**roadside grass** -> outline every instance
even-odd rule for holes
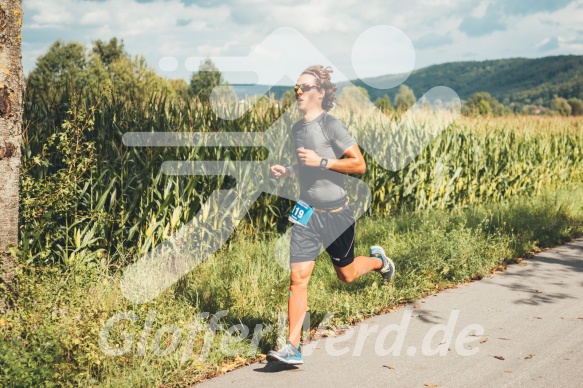
[[[66,270],[56,268],[20,266],[16,282],[8,292],[15,308],[0,319],[0,386],[185,386],[257,359],[275,345],[286,329],[282,324],[287,307],[289,272],[273,258],[278,234],[249,237],[237,232],[222,249],[154,301],[143,305],[131,304],[121,293],[119,287],[120,268],[112,274],[111,268],[83,267]],[[367,255],[369,245],[382,244],[396,263],[397,273],[391,284],[382,283],[376,273],[369,274],[349,284],[339,282],[325,252],[318,258],[309,287],[310,330],[318,327],[327,313],[333,313],[328,325],[335,327],[350,324],[448,287],[482,277],[535,251],[562,243],[583,234],[583,184],[572,184],[532,197],[519,197],[503,202],[450,210],[402,211],[384,217],[366,216],[357,221],[356,255]],[[225,310],[224,316],[212,323],[212,315]],[[272,331],[259,333],[271,325]],[[104,330],[109,319],[111,329]],[[210,316],[198,316],[207,311]]]

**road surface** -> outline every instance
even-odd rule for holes
[[[366,320],[339,336],[324,338],[303,346],[304,364],[298,367],[275,363],[257,363],[233,371],[200,384],[202,388],[221,387],[423,387],[583,387],[583,237],[564,245],[542,252],[518,265],[511,265],[505,272],[430,296],[388,314],[376,316]]]

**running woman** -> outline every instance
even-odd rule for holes
[[[271,350],[266,358],[270,361],[278,361],[295,365],[303,363],[300,345],[300,337],[308,300],[307,289],[316,259],[323,244],[330,257],[337,275],[341,281],[348,283],[373,270],[378,271],[385,280],[391,279],[395,272],[394,263],[386,255],[381,246],[370,247],[370,256],[354,256],[355,219],[344,189],[344,180],[342,174],[363,174],[367,167],[358,145],[349,133],[343,123],[327,112],[334,107],[336,86],[331,80],[332,68],[315,64],[302,72],[295,86],[297,107],[304,117],[292,126],[292,130],[297,156],[297,164],[287,167],[275,165],[270,168],[271,175],[277,179],[297,174],[300,182],[300,199],[289,218],[294,222],[291,233],[290,256],[290,286],[288,304],[289,331],[287,344],[278,351]]]

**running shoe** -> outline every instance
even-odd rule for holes
[[[271,350],[266,357],[268,361],[279,361],[288,364],[292,365],[296,365],[303,364],[303,360],[302,355],[300,351],[300,346],[294,347],[291,342],[287,341],[285,346],[281,350],[277,351]]]
[[[387,257],[383,248],[379,246],[372,246],[370,249],[370,256],[381,260],[383,264],[381,268],[377,270],[385,280],[390,280],[394,276],[395,272],[395,266],[392,260],[388,257]]]

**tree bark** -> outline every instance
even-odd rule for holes
[[[19,187],[20,151],[24,98],[24,81],[22,65],[21,39],[22,13],[22,0],[0,0],[0,314],[5,308],[4,295],[13,278],[15,263],[8,254],[8,247],[18,245],[18,211],[19,207],[18,196]]]

